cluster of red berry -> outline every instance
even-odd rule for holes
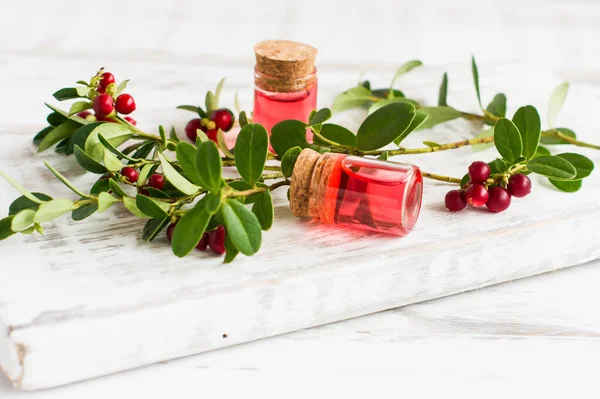
[[[165,177],[161,174],[155,173],[149,177],[147,182],[147,186],[160,190],[164,188],[166,181]],[[139,176],[139,172],[135,169],[131,167],[125,167],[121,170],[120,174],[127,179],[128,182],[133,183],[138,182]],[[141,188],[139,188],[140,194],[148,195],[148,191]]]
[[[92,117],[99,121],[114,122],[111,118],[118,113],[124,115],[130,115],[136,108],[136,104],[134,98],[129,94],[120,94],[116,99],[110,94],[106,92],[110,85],[115,85],[115,78],[113,74],[109,72],[104,72],[96,88],[96,95],[93,99],[92,109],[94,110],[95,116],[89,112],[84,110],[77,115],[85,119]],[[135,126],[137,122],[132,118],[128,116],[123,118]]]
[[[211,231],[205,233],[196,247],[197,250],[202,251],[206,250],[208,248],[218,255],[222,255],[226,252],[225,245],[226,231],[224,226],[218,226],[217,228]],[[167,231],[167,237],[169,241],[172,241],[173,234],[176,224],[177,223],[173,223],[168,226]]]
[[[445,204],[447,209],[453,212],[459,211],[465,208],[467,204],[476,207],[482,207],[485,205],[490,211],[497,212],[501,212],[507,209],[511,203],[511,197],[518,197],[519,198],[527,196],[531,190],[531,182],[528,176],[524,174],[515,174],[510,177],[505,187],[495,182],[491,182],[492,186],[487,185],[491,172],[490,166],[486,163],[481,161],[476,161],[469,166],[468,173],[470,181],[466,184],[466,189],[457,190],[453,190],[447,193],[445,197]]]
[[[221,108],[211,112],[209,117],[200,119],[200,118],[193,119],[188,122],[185,128],[185,132],[188,139],[195,143],[196,141],[198,129],[205,133],[210,140],[217,142],[217,137],[218,129],[220,129],[224,132],[228,132],[234,126],[234,116],[233,112],[226,108]]]

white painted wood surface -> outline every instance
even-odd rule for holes
[[[63,219],[48,229],[48,238],[3,241],[0,275],[0,319],[5,323],[0,355],[13,380],[22,375],[21,388],[30,389],[59,384],[123,368],[122,358],[130,367],[396,306],[585,261],[598,256],[597,206],[598,179],[593,175],[579,195],[564,195],[537,184],[538,194],[520,201],[502,216],[477,212],[448,216],[440,206],[446,186],[428,184],[425,207],[416,232],[404,239],[380,239],[367,234],[300,224],[289,215],[282,197],[278,200],[276,229],[265,235],[265,246],[260,256],[223,267],[216,258],[198,256],[182,262],[172,258],[163,239],[147,247],[139,241],[140,222],[126,218],[125,211],[76,224]],[[40,100],[65,83],[86,76],[102,62],[120,76],[134,78],[130,89],[138,101],[140,125],[149,130],[159,123],[184,124],[188,115],[172,109],[177,104],[196,100],[223,75],[228,77],[227,97],[239,90],[244,105],[251,104],[251,52],[251,43],[258,37],[283,34],[315,43],[320,49],[321,105],[329,105],[334,94],[356,81],[360,68],[383,86],[397,65],[408,58],[423,57],[429,66],[403,79],[400,85],[410,94],[433,102],[442,71],[450,70],[452,103],[474,111],[474,97],[469,74],[468,51],[477,51],[485,99],[504,88],[511,108],[530,102],[543,109],[552,86],[558,82],[549,72],[594,82],[594,59],[575,51],[568,38],[581,37],[593,47],[597,33],[580,36],[563,27],[564,38],[538,50],[539,55],[551,50],[580,57],[572,63],[563,56],[541,73],[530,66],[540,62],[516,45],[508,55],[484,48],[484,39],[459,46],[456,52],[439,43],[424,52],[414,41],[403,46],[402,57],[384,51],[383,46],[359,42],[364,58],[349,52],[350,41],[340,40],[336,49],[315,31],[301,30],[293,17],[287,28],[264,25],[237,41],[225,34],[223,50],[212,41],[200,50],[182,38],[200,11],[191,0],[172,8],[170,37],[167,28],[141,29],[164,19],[164,9],[143,9],[145,21],[116,16],[112,26],[122,26],[134,36],[145,31],[145,42],[136,49],[117,41],[113,49],[102,43],[86,48],[80,39],[70,38],[60,30],[54,41],[43,35],[0,42],[0,83],[17,101],[1,103],[8,112],[0,117],[1,135],[9,142],[0,156],[0,167],[38,189],[68,194],[40,165],[45,158],[83,186],[90,180],[74,171],[72,159],[35,155],[28,141],[46,112]],[[347,351],[370,363],[391,364],[390,351],[407,364],[419,364],[419,356],[452,355],[445,345],[470,348],[461,370],[474,377],[486,377],[467,362],[487,362],[477,351],[493,356],[507,356],[472,337],[481,334],[502,337],[479,325],[459,332],[436,322],[422,347],[413,343],[414,324],[393,324],[395,311],[295,334],[239,348],[216,352],[132,374],[133,383],[164,375],[192,390],[200,388],[186,378],[244,381],[249,378],[261,381],[290,378],[277,368],[316,377],[329,366],[336,370],[333,381],[346,381],[361,376],[375,383],[390,374],[375,366],[344,366],[351,357],[339,356]],[[598,106],[597,88],[587,83],[574,85],[561,120],[585,138],[594,139],[594,122],[574,112],[592,114]],[[477,154],[461,149],[452,155],[438,154],[407,158],[429,170],[460,175],[471,160],[492,157],[493,151]],[[578,359],[560,351],[551,338],[511,345],[512,340],[493,340],[508,353],[533,353],[533,349],[554,353],[560,361]],[[577,337],[598,334],[598,322],[584,309],[574,317],[560,318],[554,323]],[[441,141],[466,138],[476,127],[460,122],[406,141],[415,146],[424,138]],[[594,4],[576,4],[569,8],[555,2],[548,7],[536,7],[542,27],[557,9],[575,17],[599,15]],[[566,301],[598,280],[591,265],[586,273],[568,272],[577,287],[556,297]],[[503,300],[477,293],[464,295],[462,312],[477,316],[479,307],[464,309],[475,301],[492,310]],[[542,302],[527,307],[529,295],[508,303],[518,317],[549,313]],[[507,324],[505,337],[520,336],[536,329],[521,329],[512,318],[484,312],[483,317]],[[592,339],[560,340],[565,351],[593,356]],[[391,321],[390,330],[383,329],[380,340],[391,344],[378,346],[377,339],[353,326],[384,326]],[[288,342],[303,342],[307,336],[315,338],[291,353],[305,368],[275,353],[291,348]],[[247,378],[229,369],[239,362],[265,371]],[[69,20],[56,6],[38,4],[56,22]],[[492,368],[491,377],[508,381],[525,380],[519,375]],[[515,14],[498,5],[486,9],[507,14],[499,25],[510,26]],[[427,380],[415,377],[416,370],[393,363],[414,384]],[[0,209],[5,209],[16,193],[4,189],[0,195]],[[350,23],[362,18],[346,9],[331,6]],[[456,302],[435,301],[433,314],[443,313]],[[2,37],[19,28],[15,18],[7,18]],[[563,335],[542,325],[539,331],[544,336]],[[559,68],[583,62],[584,68],[564,72]],[[434,365],[433,370],[441,380],[453,378]],[[331,356],[331,363],[310,362],[310,352],[316,359]],[[442,40],[461,39],[462,33],[457,29]],[[79,384],[67,392],[82,394],[87,384]],[[361,115],[354,114],[342,120],[352,126]],[[340,326],[343,340],[327,335]],[[548,245],[544,238],[560,238],[561,245]],[[457,14],[470,8],[466,2],[457,6]],[[420,43],[434,45],[432,36],[425,36]],[[245,357],[265,356],[267,360],[245,361]],[[148,384],[146,393],[157,392],[157,385]],[[273,12],[287,14],[291,9],[282,6]],[[370,342],[369,351],[353,342]],[[37,31],[52,36],[52,26]],[[18,356],[22,356],[27,371],[23,374]],[[516,34],[527,29],[516,22]],[[507,290],[502,298],[513,298],[514,292]],[[413,29],[425,29],[421,23],[412,23]],[[422,268],[406,269],[412,261]],[[594,360],[580,362],[578,371]],[[93,5],[81,5],[87,14]],[[95,380],[88,387],[104,386]],[[33,16],[31,26],[42,21]],[[585,152],[597,161],[597,153]],[[532,247],[522,248],[526,239]],[[415,308],[429,309],[430,303]],[[126,384],[129,373],[120,378]]]

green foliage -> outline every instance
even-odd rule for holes
[[[390,104],[376,111],[372,114],[368,116],[358,129],[357,136],[357,147],[361,150],[376,150],[389,144],[401,135],[407,130],[415,116],[416,110],[412,104],[404,102]]]
[[[282,158],[281,163],[281,170],[284,176],[288,178],[292,176],[293,170],[298,157],[302,151],[302,148],[298,147],[292,147],[287,151]]]
[[[270,191],[268,189],[260,194],[255,202],[252,207],[252,211],[257,218],[261,226],[262,230],[268,231],[272,227],[274,216],[274,210],[272,198]]]
[[[256,124],[247,124],[240,132],[237,138],[235,148],[235,159],[236,167],[242,178],[253,186],[261,177],[266,162],[268,150],[268,134],[263,126]]]
[[[92,173],[99,174],[104,174],[109,171],[106,167],[90,157],[89,155],[78,146],[76,145],[74,149],[74,154],[75,158],[81,167],[88,171]]]
[[[179,257],[184,257],[196,247],[200,241],[205,231],[212,216],[216,210],[206,206],[209,197],[205,197],[196,204],[191,210],[187,211],[177,224],[173,233],[172,248],[174,254]]]
[[[210,191],[215,193],[220,190],[222,177],[222,163],[216,144],[211,141],[198,144],[196,155],[196,170],[201,186]]]
[[[363,105],[367,103],[372,100],[372,94],[370,90],[362,86],[358,86],[342,93],[335,98],[332,108],[333,112],[340,112],[352,108],[358,107]]]
[[[448,106],[447,102],[448,82],[448,76],[446,72],[445,72],[443,76],[442,82],[439,89],[438,102],[438,106]]]
[[[494,140],[496,148],[505,160],[512,164],[522,155],[523,147],[522,139],[519,130],[512,121],[506,118],[502,118],[497,121],[494,127]]]
[[[522,141],[522,155],[529,159],[533,158],[535,156],[541,136],[541,124],[540,117],[535,107],[528,105],[518,109],[512,119],[515,125],[518,129],[520,133]]]
[[[288,120],[277,123],[271,130],[271,144],[276,153],[281,157],[289,149],[297,146],[303,149],[309,147],[309,144],[306,139],[306,124],[300,121],[294,120]]]
[[[507,103],[507,99],[504,93],[497,93],[494,97],[488,106],[487,105],[486,111],[497,117],[505,117],[506,115]]]
[[[66,199],[54,199],[49,201],[48,201],[41,204],[35,214],[34,222],[39,224],[47,222],[52,220],[64,214],[73,210],[75,206],[72,200]]]
[[[51,196],[41,193],[34,192],[30,193],[37,198],[40,202],[35,202],[23,195],[19,197],[10,204],[9,209],[9,216],[15,215],[21,211],[27,209],[31,209],[35,211],[39,208],[39,205],[43,202],[52,200]]]
[[[458,111],[453,108],[445,106],[439,106],[437,107],[428,107],[420,108],[419,111],[424,113],[428,115],[427,120],[419,126],[417,130],[422,130],[429,129],[439,124],[453,120],[458,118],[462,116],[462,113]]]
[[[568,161],[558,156],[544,156],[535,158],[527,164],[527,168],[532,172],[557,180],[571,180],[575,178],[577,174],[576,168]]]
[[[164,175],[172,185],[182,192],[188,195],[192,195],[198,191],[199,187],[198,187],[191,183],[176,170],[164,156],[163,154],[159,152],[158,155]],[[216,146],[212,143],[215,148],[216,152]]]
[[[250,256],[257,252],[260,247],[262,241],[261,226],[255,214],[250,211],[241,203],[233,199],[228,199],[222,204],[221,211],[221,216],[225,224],[227,231],[232,243],[238,251],[245,255]]]
[[[569,87],[569,83],[565,82],[556,87],[553,91],[550,98],[548,108],[548,125],[552,128],[554,127],[556,119],[562,107],[567,95]]]
[[[160,219],[167,217],[170,208],[169,204],[165,203],[161,201],[155,200],[147,196],[138,194],[136,197],[135,203],[138,209],[145,215],[151,218]]]
[[[472,74],[475,88],[478,102],[479,106],[483,109],[482,105],[480,92],[479,77],[478,66],[477,68],[476,62],[474,57],[473,55],[471,64],[472,68]]]
[[[38,147],[38,152],[42,152],[61,141],[71,136],[81,125],[72,121],[68,121],[61,124],[55,128],[44,137],[41,141]]]
[[[331,124],[323,124],[319,133],[319,135],[332,142],[340,144],[344,146],[352,147],[356,147],[357,143],[356,135],[346,128],[342,126],[335,124]],[[325,141],[321,140],[321,138],[316,134],[313,139],[313,143],[321,145],[328,145]]]

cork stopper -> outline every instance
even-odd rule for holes
[[[290,92],[302,90],[305,85],[310,85],[314,79],[307,79],[314,73],[317,50],[313,47],[302,43],[284,40],[266,40],[255,45],[254,49],[256,57],[256,73],[264,75],[257,79],[257,85],[263,89],[275,92]]]
[[[308,217],[312,215],[309,212],[309,203],[310,189],[314,168],[321,154],[311,149],[307,148],[301,152],[296,161],[291,179],[290,192],[290,207],[293,215],[297,217]]]

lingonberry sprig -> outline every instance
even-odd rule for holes
[[[230,262],[239,253],[252,256],[261,246],[262,231],[269,229],[273,222],[272,190],[289,185],[296,159],[303,148],[383,159],[396,155],[435,152],[494,141],[500,157],[489,163],[479,162],[473,164],[463,179],[424,172],[423,177],[461,185],[446,196],[446,204],[453,212],[462,209],[467,205],[486,206],[492,211],[501,212],[509,206],[512,197],[524,197],[531,191],[530,172],[546,176],[559,189],[572,192],[580,189],[582,180],[593,171],[593,162],[580,154],[566,153],[555,156],[539,144],[544,137],[563,144],[562,135],[577,139],[557,128],[542,133],[536,109],[530,106],[520,108],[511,120],[495,115],[496,110],[485,110],[481,117],[494,123],[493,136],[442,144],[426,142],[424,148],[404,148],[399,145],[412,131],[436,125],[436,116],[395,89],[370,90],[370,85],[361,85],[372,93],[370,114],[355,133],[342,126],[326,122],[331,118],[331,110],[324,108],[311,114],[308,123],[294,120],[282,121],[271,130],[271,143],[276,153],[269,153],[269,136],[261,125],[250,123],[244,111],[238,117],[240,131],[233,148],[229,148],[223,136],[236,123],[232,111],[218,106],[223,82],[206,95],[205,108],[187,105],[178,107],[199,114],[185,126],[187,141],[182,141],[173,127],[168,134],[161,125],[157,134],[144,133],[128,115],[136,108],[134,98],[124,92],[127,80],[116,86],[115,76],[101,69],[89,82],[79,81],[80,87],[60,89],[53,96],[60,101],[76,99],[68,112],[47,104],[52,111],[47,119],[49,126],[36,135],[34,141],[41,152],[55,145],[58,152],[74,155],[80,166],[99,177],[88,192],[79,189],[49,164],[45,164],[52,173],[78,196],[78,200],[54,199],[43,193],[30,192],[0,172],[22,195],[10,205],[8,217],[0,220],[0,240],[16,233],[30,234],[36,231],[43,234],[42,224],[71,211],[73,220],[82,220],[97,212],[103,212],[119,202],[135,216],[147,219],[142,236],[145,241],[152,241],[164,228],[176,256],[185,256],[195,248],[225,255],[225,261]],[[421,64],[417,60],[406,64],[397,71],[395,78]],[[223,178],[223,168],[235,167],[240,178]],[[306,140],[306,129],[310,129],[315,137],[311,144]],[[461,113],[462,117],[477,118],[472,114]],[[267,160],[275,160],[281,163],[267,165]],[[399,148],[388,148],[394,142]],[[268,180],[277,180],[268,186]]]

